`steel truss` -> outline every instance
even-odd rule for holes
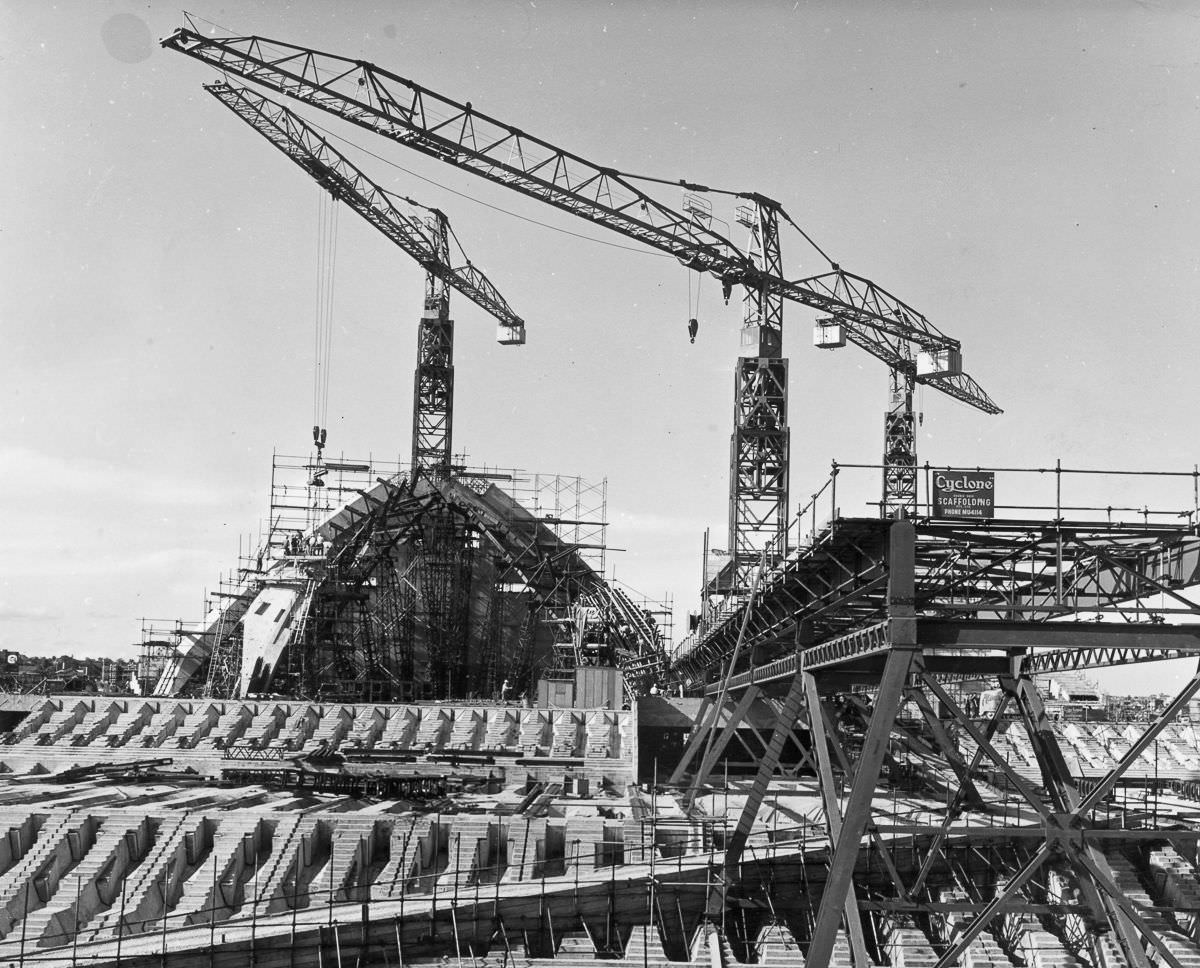
[[[454,344],[454,321],[449,318],[448,295],[445,291],[426,296],[425,309],[418,329],[416,366],[414,380],[412,447],[412,466],[447,469],[451,464],[454,390],[453,348]],[[427,287],[433,288],[437,282],[431,274],[427,279]]]
[[[1112,796],[1144,754],[1200,690],[1200,667],[1155,721],[1142,727],[1105,775],[1082,784],[1072,773],[1031,674],[1045,669],[1200,656],[1200,609],[1175,591],[1183,549],[1196,541],[1187,531],[1069,524],[1031,529],[1000,525],[992,532],[939,523],[898,520],[873,529],[845,522],[845,534],[822,545],[823,569],[795,567],[777,587],[767,581],[741,619],[732,655],[749,655],[752,666],[709,688],[711,699],[672,782],[705,782],[757,700],[775,695],[778,712],[737,823],[724,846],[725,885],[732,891],[769,785],[780,767],[815,774],[825,812],[827,870],[816,899],[805,963],[829,965],[838,932],[846,931],[856,967],[870,964],[864,923],[871,917],[940,919],[946,928],[936,968],[959,965],[979,933],[1039,911],[1056,916],[1075,944],[1092,946],[1094,963],[1112,963],[1096,949],[1116,950],[1130,966],[1181,965],[1154,911],[1131,901],[1111,866],[1118,846],[1176,838],[1195,844],[1200,830],[1164,830],[1144,816],[1133,831]],[[887,790],[915,768],[916,782],[937,790],[945,809],[905,816],[881,805]],[[990,713],[969,712],[956,683],[965,678],[993,683],[1002,698]],[[996,746],[1000,728],[1027,741],[1037,763],[1036,776],[1019,770]],[[986,852],[995,874],[987,885],[967,867]],[[788,655],[765,665],[762,653],[788,635]],[[1080,620],[1093,614],[1116,614],[1121,624]],[[1188,621],[1166,625],[1161,611],[1170,608]],[[1153,591],[1160,610],[1147,612],[1144,600]],[[789,744],[800,757],[782,761]]]
[[[750,587],[750,574],[765,547],[770,546],[784,555],[788,508],[790,434],[787,424],[788,365],[782,354],[783,299],[760,281],[746,287],[742,341],[753,353],[738,359],[735,372],[734,405],[734,428],[731,438],[729,540],[735,571],[735,588],[743,592]],[[779,275],[782,271],[777,207],[759,202],[739,210],[740,220],[751,231],[750,255],[764,273]]]
[[[917,511],[917,463],[915,415],[913,409],[913,396],[915,380],[911,373],[893,368],[891,372],[891,387],[890,404],[884,419],[883,487],[881,517],[888,518],[901,516],[914,517]]]
[[[1087,622],[1097,637],[1108,636],[1106,621],[1139,627],[1139,638],[1085,644],[1172,649],[1174,642],[1160,638],[1167,615],[1197,615],[1197,606],[1177,591],[1200,580],[1194,554],[1196,536],[1175,526],[1110,522],[1021,520],[979,522],[921,519],[915,523],[914,602],[919,620],[959,621],[980,635],[983,621],[1002,622],[1010,631],[1027,622],[1045,642],[1060,622]],[[800,623],[810,623],[814,642],[836,649],[840,635],[859,635],[887,618],[886,591],[888,576],[886,538],[890,523],[881,519],[835,519],[806,547],[793,552],[765,576],[753,609],[743,603],[675,660],[669,674],[692,687],[716,680],[733,651],[744,616],[749,615],[746,642],[755,653],[755,668],[791,655]]]

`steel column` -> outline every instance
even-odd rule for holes
[[[883,670],[870,721],[845,809],[842,828],[835,844],[806,962],[815,965],[825,965],[829,963],[845,903],[852,885],[852,877],[862,839],[871,815],[871,805],[878,783],[880,770],[911,667],[918,652],[914,603],[915,577],[915,532],[911,522],[902,520],[890,525],[888,550],[889,580],[887,599],[891,647]]]
[[[813,750],[816,759],[819,785],[827,821],[830,850],[834,850],[842,829],[842,816],[829,754],[829,742],[825,727],[825,717],[815,677],[811,673],[801,672],[808,711]],[[843,912],[856,968],[869,968],[870,963],[866,954],[864,933],[855,889],[852,883],[847,891]]]
[[[790,735],[790,730],[787,725],[797,720],[804,701],[804,687],[801,673],[797,673],[782,704],[769,746],[762,757],[738,822],[726,846],[725,866],[728,871],[738,863],[782,751]]]
[[[734,736],[738,727],[742,724],[755,700],[760,696],[760,690],[756,687],[750,687],[743,695],[734,709],[730,714],[724,727],[715,738],[703,757],[689,790],[689,802],[694,797],[696,789],[704,782],[725,750],[729,742]]]

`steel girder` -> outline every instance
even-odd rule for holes
[[[1100,522],[995,521],[978,523],[918,519],[916,527],[914,599],[919,622],[941,619],[961,623],[960,637],[1000,631],[999,645],[1019,645],[1022,634],[1046,648],[1065,635],[1064,647],[1090,650],[1078,658],[1058,657],[1052,662],[1085,669],[1088,658],[1110,665],[1112,654],[1092,650],[1115,643],[1147,649],[1187,647],[1164,624],[1167,616],[1200,623],[1200,607],[1178,593],[1180,587],[1200,580],[1196,568],[1188,565],[1197,539],[1185,528]],[[763,578],[746,637],[759,672],[778,662],[777,673],[786,677],[796,629],[801,622],[811,623],[815,650],[844,636],[859,635],[885,618],[883,592],[888,574],[882,547],[889,522],[869,519],[837,519],[807,547],[794,552]],[[747,608],[744,604],[676,660],[669,671],[679,681],[696,684],[723,674]],[[925,633],[938,639],[950,633],[929,625]],[[1125,632],[1110,633],[1108,627],[1119,623]],[[733,674],[749,672],[745,664]]]

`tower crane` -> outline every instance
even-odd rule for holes
[[[498,343],[515,346],[525,342],[524,324],[485,275],[467,260],[456,266],[451,254],[451,229],[444,213],[383,190],[292,111],[257,93],[221,81],[204,85],[208,92],[315,179],[320,186],[346,204],[426,269],[424,312],[419,326],[414,391],[412,447],[412,466],[443,474],[451,462],[453,410],[453,321],[449,316],[449,292],[453,287],[498,320]]]
[[[789,280],[783,271],[779,232],[782,220],[804,234],[776,200],[755,192],[721,192],[740,199],[737,220],[751,231],[745,251],[713,229],[711,217],[670,207],[641,190],[634,182],[676,183],[628,174],[590,161],[395,74],[366,62],[256,36],[205,37],[190,21],[162,41],[163,46],[326,111],[412,149],[542,201],[676,257],[687,268],[718,277],[727,300],[736,285],[744,290],[742,352],[735,370],[735,423],[731,443],[729,530],[737,590],[744,590],[765,546],[786,554],[790,436],[787,421],[787,361],[782,354],[783,301],[796,302],[820,312],[815,338],[816,345],[831,349],[850,341],[883,361],[905,380],[923,383],[988,414],[1001,409],[961,367],[961,346],[920,313],[874,283],[831,262],[830,272]],[[915,459],[902,458],[899,476],[915,483]],[[713,192],[705,186],[679,181],[688,192]],[[910,429],[909,454],[915,450]]]

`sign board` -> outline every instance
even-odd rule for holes
[[[933,483],[933,513],[934,517],[980,519],[993,517],[995,508],[994,472],[939,470],[934,472]]]

